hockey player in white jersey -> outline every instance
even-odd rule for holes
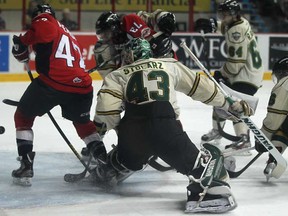
[[[254,95],[260,86],[263,78],[263,70],[262,61],[255,36],[248,21],[240,15],[240,4],[235,0],[226,0],[218,5],[218,16],[219,20],[217,22],[214,18],[206,19],[197,19],[195,26],[196,31],[207,33],[220,32],[225,36],[227,55],[227,60],[219,71],[214,71],[214,78],[218,81],[222,81],[233,90],[250,95]],[[233,149],[237,149],[249,147],[251,146],[248,127],[242,121],[233,122],[233,124],[236,136],[242,137],[240,141],[228,146]],[[218,131],[217,120],[220,121],[220,126],[223,128],[225,124],[225,119],[219,118],[213,110],[213,129],[208,133],[201,137],[202,141],[216,141],[217,144],[221,138],[222,138]]]
[[[231,191],[228,182],[229,177],[223,165],[223,156],[218,148],[207,143],[203,144],[203,148],[199,150],[191,141],[177,120],[180,110],[174,107],[177,103],[176,91],[182,92],[193,99],[216,107],[220,107],[228,112],[232,112],[237,116],[251,112],[249,105],[244,101],[237,101],[230,105],[226,101],[224,96],[214,83],[205,76],[191,70],[173,58],[151,58],[152,54],[149,42],[143,39],[135,38],[125,45],[122,54],[123,66],[107,75],[97,96],[96,114],[101,121],[106,124],[108,130],[117,128],[118,134],[118,148],[108,152],[108,163],[97,166],[91,176],[97,184],[104,184],[117,183],[119,177],[121,178],[130,172],[141,170],[153,155],[157,156],[179,172],[188,176],[187,197],[186,212],[224,212],[234,209],[237,205]],[[125,105],[125,114],[121,120],[122,105],[123,101]],[[230,114],[233,119],[235,116]]]
[[[279,151],[279,152],[283,153],[287,147],[288,143],[288,88],[288,56],[285,56],[277,61],[274,65],[272,71],[272,75],[275,85],[272,89],[268,105],[266,117],[264,118],[263,123],[261,130],[271,141]],[[272,155],[269,155],[269,158],[267,162],[267,165],[264,170],[264,173],[268,181],[271,176],[272,171],[276,166],[276,162]],[[267,151],[256,139],[255,146],[256,150],[260,152],[265,152]]]

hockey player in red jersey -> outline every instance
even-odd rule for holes
[[[106,161],[106,149],[97,132],[94,124],[90,119],[90,112],[93,96],[93,90],[91,77],[85,70],[85,65],[81,53],[81,48],[75,37],[71,34],[68,29],[59,22],[55,17],[55,11],[47,4],[42,5],[38,5],[33,14],[31,28],[23,35],[13,37],[14,45],[12,51],[13,55],[18,61],[27,63],[29,60],[28,46],[32,46],[36,54],[36,70],[39,76],[32,81],[21,98],[14,117],[16,130],[16,139],[18,150],[19,160],[21,164],[20,168],[13,171],[12,174],[16,183],[26,183],[30,185],[30,180],[33,176],[33,164],[35,153],[33,150],[33,132],[32,127],[36,116],[41,116],[59,104],[62,110],[62,116],[67,119],[72,121],[75,128],[80,138],[84,141],[92,155],[97,159],[102,161]]]

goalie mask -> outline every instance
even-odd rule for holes
[[[152,53],[149,42],[147,40],[139,38],[133,38],[126,44],[125,44],[123,49],[121,53],[122,61],[122,65],[125,65],[130,64],[140,59],[147,59],[151,57],[152,57]]]
[[[277,83],[279,80],[286,76],[288,76],[288,56],[286,56],[282,58],[275,63],[272,70],[272,77],[273,81]]]
[[[235,0],[225,0],[225,1],[219,4],[218,9],[218,16],[220,20],[224,21],[229,22],[229,19],[235,18],[239,18],[240,16],[240,7],[239,3]]]
[[[55,12],[49,4],[45,4],[41,5],[37,5],[37,6],[33,11],[32,15],[32,19],[42,13],[46,13],[51,14],[55,19]]]

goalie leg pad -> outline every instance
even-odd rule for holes
[[[199,160],[201,165],[194,169],[189,176],[190,182],[187,188],[187,197],[186,212],[217,212],[215,213],[225,212],[234,209],[237,205],[235,200],[233,196],[228,183],[229,177],[223,163],[224,158],[219,149],[211,144],[205,143],[203,145],[206,155],[203,155]],[[195,179],[196,175],[192,175],[196,173],[198,174],[202,168],[202,173],[199,179]],[[204,159],[210,157],[207,162],[208,163],[203,163]]]

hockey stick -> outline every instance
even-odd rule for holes
[[[102,68],[104,66],[110,61],[114,60],[120,57],[120,54],[118,54],[116,55],[110,59],[105,61],[98,65],[92,68],[87,71],[89,74],[93,72],[98,69]]]
[[[273,171],[272,172],[272,176],[278,179],[285,171],[287,167],[287,163],[280,152],[279,152],[271,142],[265,135],[255,124],[249,117],[241,116],[239,120],[243,121],[254,134],[256,139],[262,144],[275,159],[277,161],[277,165]],[[225,91],[214,78],[193,53],[187,46],[185,42],[183,41],[180,45],[189,55],[196,63],[200,69],[204,71],[204,72],[214,83],[219,89],[223,94],[228,103],[233,104],[233,100]]]
[[[240,141],[242,137],[238,136],[236,136],[226,133],[223,129],[220,124],[219,118],[217,115],[217,120],[216,118],[218,130],[220,135],[228,140],[235,142],[236,142]]]
[[[76,174],[68,173],[64,175],[64,181],[67,182],[72,183],[77,182],[83,179],[84,178],[85,178],[87,172],[88,172],[92,173],[88,170],[90,170],[90,167],[89,167],[92,160],[92,156],[90,153],[88,161],[84,170],[80,173]]]
[[[236,172],[227,170],[228,174],[229,174],[230,178],[236,178],[242,174],[246,169],[250,167],[250,165],[251,165],[264,153],[260,152],[251,160],[251,161],[240,170]]]
[[[18,106],[19,102],[17,101],[12,100],[8,99],[4,99],[1,101],[5,104],[13,106]]]

